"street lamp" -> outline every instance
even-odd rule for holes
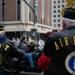
[[[33,32],[34,42],[36,42],[37,36],[36,37],[37,29],[36,21],[37,19],[37,14],[36,13],[38,5],[37,0],[34,0],[34,7],[33,9],[31,5],[30,7],[30,4],[25,0],[23,0],[32,10],[34,14],[34,28],[32,30]]]
[[[33,28],[34,32],[33,30],[34,37],[34,41],[36,41],[37,37],[36,38],[37,28],[36,22],[37,20],[37,12],[36,14],[38,5],[37,2],[37,0],[34,0],[34,12],[35,10],[34,17],[34,30]]]

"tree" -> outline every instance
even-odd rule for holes
[[[66,0],[66,4],[67,2],[66,7],[63,8],[61,14],[63,16],[66,8],[69,7],[75,8],[75,0]]]
[[[65,6],[68,7],[75,7],[75,0],[66,0],[67,5]]]

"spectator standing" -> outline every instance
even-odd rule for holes
[[[21,58],[19,59],[23,58],[24,54],[20,49],[16,47],[12,41],[8,39],[7,38],[5,35],[4,26],[0,26],[0,75],[11,75],[13,71],[13,67],[12,58]]]
[[[43,40],[41,38],[38,42],[38,50],[41,52],[43,52],[44,44]]]
[[[49,75],[49,63],[51,59],[52,58],[47,56],[43,53],[41,57],[39,58],[38,62],[38,66],[44,71],[44,75]],[[53,33],[51,32],[47,32],[46,34],[46,38],[47,38]],[[43,48],[44,48],[44,47],[43,46]]]
[[[75,56],[75,8],[69,7],[67,8],[65,8],[62,22],[63,28],[63,30],[59,32],[55,32],[55,33],[49,36],[49,39],[48,37],[45,43],[44,50],[43,50],[45,55],[51,57],[50,63],[49,66],[49,75],[74,75],[75,73],[75,67],[74,69],[75,65],[74,66],[75,58],[74,60]]]

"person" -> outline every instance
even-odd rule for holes
[[[30,68],[34,68],[34,62],[32,57],[33,52],[29,52],[28,50],[30,49],[28,49],[28,43],[27,43],[27,40],[26,37],[22,37],[22,40],[20,41],[20,44],[19,47],[20,49],[24,51],[25,55],[23,56],[28,59]],[[29,52],[29,53],[28,52]]]
[[[45,43],[44,49],[43,50],[45,55],[51,57],[51,59],[49,65],[49,75],[74,75],[75,73],[75,67],[74,69],[75,63],[74,65],[75,61],[75,8],[71,7],[67,7],[66,9],[65,7],[63,18],[62,20],[63,30],[59,31],[61,32],[56,32],[50,35],[47,39]]]
[[[51,59],[51,57],[46,56],[43,52],[42,55],[38,60],[38,66],[44,71],[44,75],[49,75],[49,63]],[[46,38],[48,38],[52,33],[52,31],[50,31],[46,33]]]
[[[18,48],[20,41],[20,39],[18,38],[16,38],[16,43],[15,44]]]
[[[5,34],[4,26],[2,25],[0,25],[0,75],[11,75],[13,71],[13,67],[12,58],[17,58],[22,59],[24,55],[24,54],[20,49],[15,46],[13,42],[6,37]]]
[[[16,46],[16,41],[15,37],[12,37],[12,41]]]
[[[41,52],[43,52],[44,44],[43,40],[41,38],[38,42],[38,50]]]
[[[35,45],[33,40],[30,40],[29,44],[28,48],[29,46],[29,52],[34,52],[36,50],[35,47],[37,45]]]

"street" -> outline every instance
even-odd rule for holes
[[[14,74],[17,75],[43,75],[43,71],[42,73],[37,73],[25,72],[22,71],[20,74]]]

